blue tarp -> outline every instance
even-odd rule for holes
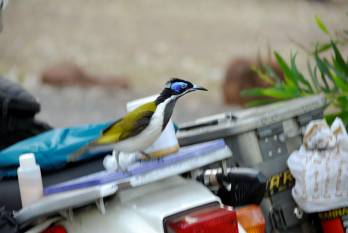
[[[0,151],[0,177],[12,176],[16,176],[16,171],[19,164],[19,156],[25,153],[34,153],[37,162],[40,166],[42,170],[51,170],[63,167],[71,160],[69,156],[74,152],[90,142],[96,139],[101,135],[102,131],[110,125],[112,121],[96,124],[90,124],[72,127],[54,129],[19,142]],[[77,159],[77,161],[85,160],[98,155],[95,153],[87,153]]]

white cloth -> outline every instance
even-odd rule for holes
[[[324,120],[316,121],[312,121],[308,126],[305,133],[303,144],[299,150],[292,153],[287,162],[289,168],[296,181],[294,188],[292,190],[292,195],[297,204],[306,212],[310,213],[315,212],[319,212],[348,206],[348,136],[344,125],[340,119],[336,118],[330,129]]]

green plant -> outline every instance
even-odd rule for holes
[[[348,43],[348,32],[344,31],[340,34],[337,33],[333,36],[319,17],[315,17],[317,25],[323,32],[329,36],[329,42],[320,43],[316,43],[314,50],[310,53],[314,61],[314,66],[309,62],[307,63],[308,75],[300,71],[296,63],[296,54],[292,54],[288,63],[278,52],[274,52],[275,58],[284,75],[284,80],[280,79],[271,68],[263,65],[262,69],[255,70],[259,77],[271,85],[271,87],[263,88],[255,88],[242,91],[242,96],[267,97],[267,99],[258,100],[249,102],[250,106],[258,105],[300,97],[317,94],[323,94],[328,101],[329,105],[330,113],[326,114],[326,119],[330,122],[337,116],[341,117],[347,127],[348,125],[348,58],[345,59],[338,45],[343,45]],[[322,52],[331,52],[331,57],[324,56]]]

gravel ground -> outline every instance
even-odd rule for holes
[[[177,76],[192,80],[208,87],[210,93],[196,93],[179,101],[175,117],[176,121],[184,121],[234,108],[224,106],[221,102],[220,89],[224,68],[230,59],[240,57],[255,57],[259,51],[265,56],[269,46],[287,55],[296,46],[288,39],[291,38],[309,46],[312,41],[326,39],[314,24],[314,16],[318,15],[333,29],[348,28],[348,1],[343,0],[330,3],[320,3],[313,1],[291,0],[217,0],[213,1],[203,0],[179,0],[175,1],[163,0],[132,1],[124,0],[73,0],[50,0],[12,0],[5,14],[5,29],[0,38],[0,73],[6,73],[11,78],[19,81],[42,101],[42,112],[39,117],[56,126],[63,126],[81,123],[96,122],[119,117],[125,112],[125,103],[130,100],[158,92],[169,77]],[[129,90],[92,88],[88,89],[76,88],[55,88],[41,85],[38,81],[39,74],[45,67],[63,60],[74,61],[89,71],[94,73],[117,74],[129,76],[133,87]]]

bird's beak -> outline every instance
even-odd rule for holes
[[[192,88],[192,90],[196,90],[209,91],[205,88],[200,86],[194,85]]]

